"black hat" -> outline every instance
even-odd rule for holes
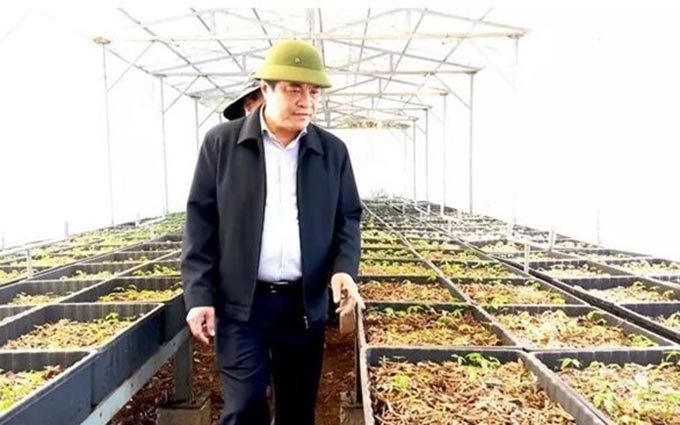
[[[234,120],[245,116],[243,107],[243,103],[246,97],[255,92],[260,90],[260,84],[259,80],[250,79],[243,87],[241,92],[237,98],[227,105],[223,112],[224,117],[230,120]]]

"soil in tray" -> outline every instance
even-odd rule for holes
[[[520,285],[508,283],[500,280],[482,283],[457,283],[456,285],[461,289],[476,302],[480,304],[498,305],[511,304],[549,304],[558,305],[565,304],[565,299],[562,294],[550,289],[546,289],[538,282],[534,281],[530,281]]]
[[[60,277],[59,280],[69,280],[73,279],[82,280],[88,280],[105,279],[109,278],[113,276],[112,272],[107,270],[95,273],[88,273],[82,270],[77,270],[74,274]]]
[[[164,290],[152,290],[138,289],[135,285],[121,286],[115,288],[109,293],[98,298],[97,302],[165,302],[182,293],[182,287],[180,281],[171,288]]]
[[[404,244],[399,241],[380,242],[380,241],[375,242],[367,241],[362,241],[362,248],[378,249],[399,250],[407,249],[405,244]]]
[[[676,312],[668,316],[658,316],[653,318],[653,320],[677,332],[680,332],[680,312]]]
[[[390,231],[374,230],[363,230],[361,233],[362,240],[364,238],[378,239],[387,240],[394,240],[398,238],[394,233]]]
[[[452,251],[430,250],[420,250],[419,253],[425,258],[429,260],[438,260],[461,261],[483,261],[483,259],[472,251]]]
[[[588,400],[616,424],[651,424],[676,425],[680,424],[680,367],[677,362],[677,352],[668,355],[663,363],[643,365],[628,362],[624,365],[593,362],[583,369],[577,360],[567,358],[562,360],[563,368],[557,374],[574,389]]]
[[[359,290],[364,300],[397,301],[439,302],[455,302],[459,301],[447,290],[436,283],[413,283],[409,280],[381,282],[373,280],[359,285]]]
[[[602,270],[598,269],[586,264],[579,266],[575,266],[571,264],[557,264],[546,267],[548,268],[541,267],[536,270],[555,278],[572,278],[595,277],[610,277],[610,274]]]
[[[395,249],[388,249],[366,250],[362,250],[361,257],[362,259],[377,258],[403,258],[408,259],[415,258],[414,254],[405,248],[399,248]]]
[[[455,243],[443,241],[428,241],[421,239],[412,239],[409,241],[413,247],[417,249],[439,249],[446,250],[457,249],[461,249],[461,245]]]
[[[438,266],[445,275],[452,278],[460,278],[464,277],[469,278],[508,278],[519,277],[519,275],[513,272],[501,264],[489,262],[490,263],[443,263]]]
[[[4,412],[39,388],[58,375],[63,371],[60,365],[45,366],[42,370],[13,372],[0,370],[0,415]]]
[[[16,270],[8,271],[0,270],[0,284],[6,283],[26,276],[26,272],[23,270]]]
[[[484,424],[491,425],[520,424],[524,425],[575,424],[573,418],[556,403],[548,398],[547,394],[539,387],[536,377],[525,368],[521,360],[501,364],[494,358],[472,353],[465,357],[454,356],[455,360],[438,363],[427,361],[415,364],[381,359],[379,365],[369,368],[372,405],[376,424],[387,425],[418,424],[452,424],[461,425]]]
[[[547,251],[530,251],[529,256],[529,261],[548,261],[553,260],[557,257],[551,256]],[[514,253],[511,255],[503,255],[503,259],[511,260],[515,262],[524,263],[525,257],[523,253]]]
[[[55,301],[59,299],[67,296],[71,294],[71,292],[64,294],[56,294],[49,292],[42,294],[27,294],[22,292],[16,295],[7,305],[34,305],[47,304]]]
[[[643,260],[638,260],[629,262],[613,264],[611,265],[622,268],[634,274],[649,276],[669,275],[680,274],[680,263],[666,262],[654,263]]]
[[[677,300],[674,291],[670,290],[661,290],[657,287],[645,285],[643,282],[637,281],[631,285],[619,286],[606,289],[587,289],[576,286],[594,296],[616,303],[654,302],[660,302]]]
[[[502,343],[495,334],[481,324],[473,315],[471,310],[462,308],[451,311],[437,310],[433,308],[424,306],[413,306],[405,310],[396,310],[389,308],[380,309],[372,308],[367,309],[364,319],[367,343],[371,344],[398,345],[439,345],[462,346],[496,346]]]
[[[67,319],[62,319],[58,321],[35,326],[34,330],[15,339],[6,342],[0,349],[54,349],[77,348],[88,348],[100,345],[131,325],[138,318],[134,317],[121,318],[117,313],[111,313],[105,317],[88,322],[80,322]]]
[[[495,318],[516,338],[533,347],[544,349],[553,348],[565,348],[646,347],[658,346],[657,344],[644,336],[635,334],[626,335],[622,329],[607,324],[603,318],[595,311],[584,315],[571,317],[561,310],[549,310],[538,314],[533,314],[527,311],[523,311],[513,314],[494,314]]]
[[[524,248],[522,244],[510,242],[506,242],[500,241],[500,242],[484,244],[480,248],[483,252],[504,253],[510,253],[523,252]]]
[[[429,275],[436,276],[436,272],[418,262],[401,262],[379,261],[363,261],[360,263],[359,272],[360,275]]]
[[[154,265],[152,269],[148,270],[136,270],[131,274],[134,276],[144,277],[157,276],[166,276],[179,275],[180,271],[172,267],[161,265]]]
[[[637,256],[623,253],[601,253],[582,251],[573,251],[575,252],[566,251],[564,252],[568,254],[577,255],[586,258],[592,261],[596,261],[598,262],[610,260],[624,259]]]

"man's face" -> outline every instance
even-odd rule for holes
[[[262,83],[262,91],[264,95],[266,105],[267,116],[272,120],[274,125],[292,132],[299,132],[306,128],[315,115],[318,107],[318,100],[320,92],[320,88],[312,85],[283,81],[279,81],[273,89],[265,82]]]

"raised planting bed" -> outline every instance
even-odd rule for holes
[[[446,282],[433,281],[424,278],[400,279],[385,278],[378,280],[379,279],[361,280],[359,284],[359,290],[364,300],[368,301],[415,302],[439,302],[443,303],[452,302],[461,302],[464,298],[451,285]]]
[[[632,276],[634,277],[624,277],[566,280],[565,284],[572,287],[574,292],[591,303],[608,307],[612,307],[614,304],[648,302],[657,302],[680,301],[680,289],[673,286],[664,284],[653,280]]]
[[[499,262],[436,262],[434,263],[449,279],[464,278],[487,279],[516,278],[523,277],[522,273],[511,268]]]
[[[554,248],[559,249],[594,249],[601,248],[597,245],[577,240],[563,239],[559,239],[559,238],[555,241]]]
[[[0,326],[0,350],[58,350],[91,348],[98,352],[94,363],[92,404],[98,404],[110,391],[118,386],[148,359],[160,346],[162,332],[161,325],[160,304],[53,304],[32,310]]]
[[[132,266],[121,264],[93,264],[78,264],[64,267],[41,274],[39,278],[33,278],[32,280],[104,280],[112,278],[116,274],[121,273]]]
[[[580,305],[584,303],[560,289],[545,282],[531,279],[493,279],[480,281],[472,279],[457,279],[452,282],[457,289],[464,293],[471,302],[478,304],[486,304],[494,306],[512,304],[537,305]]]
[[[362,240],[395,240],[399,239],[397,235],[392,231],[390,230],[362,230],[361,234]]]
[[[622,269],[629,273],[636,275],[647,276],[675,275],[680,276],[680,263],[656,258],[648,258],[650,259],[626,260],[613,260],[605,262],[608,265]]]
[[[576,259],[578,258],[564,253],[553,251],[554,252],[531,250],[529,253],[529,262],[540,261],[546,261],[563,260]],[[516,264],[523,265],[525,262],[525,254],[523,253],[502,253],[494,254],[495,257],[502,260]]]
[[[430,249],[453,250],[460,250],[465,248],[458,243],[449,239],[431,239],[427,240],[423,239],[412,239],[408,241],[415,250]]]
[[[367,308],[359,314],[359,336],[361,346],[374,345],[405,346],[488,346],[515,345],[492,321],[489,317],[476,307],[465,304],[426,304],[404,303],[367,303]]]
[[[442,250],[438,249],[430,250],[419,249],[418,253],[427,260],[434,261],[491,261],[491,258],[468,249],[464,250]]]
[[[37,424],[68,425],[81,423],[89,414],[91,405],[92,369],[95,356],[95,351],[79,351],[61,352],[0,352],[0,425],[28,425]]]
[[[530,268],[544,277],[560,280],[569,279],[586,278],[590,277],[595,278],[603,278],[615,276],[624,276],[628,274],[620,270],[604,265],[593,262],[582,260],[565,260],[561,261],[554,261],[546,262],[542,261],[530,263]]]
[[[126,252],[118,252],[101,256],[95,259],[84,261],[84,263],[92,263],[94,262],[102,264],[117,264],[121,263],[126,264],[136,264],[151,261],[166,254],[162,251],[153,252],[135,251],[130,251]]]
[[[125,276],[142,277],[151,277],[174,276],[180,276],[181,274],[179,261],[160,261],[158,262],[152,263],[139,266],[134,269],[129,271],[124,274]]]
[[[485,310],[496,319],[499,323],[518,344],[528,350],[581,349],[590,350],[620,348],[641,348],[672,345],[672,342],[647,330],[593,307],[577,306],[502,306],[498,307],[484,306]]]
[[[121,303],[125,302],[142,303],[163,303],[164,307],[162,311],[163,321],[163,342],[171,339],[182,329],[186,326],[185,319],[186,314],[180,277],[119,277],[89,288],[66,298],[63,302],[74,303]]]
[[[384,250],[388,249],[393,250],[408,249],[408,246],[400,240],[390,241],[370,241],[362,240],[362,249],[371,249]]]
[[[152,242],[137,245],[121,250],[121,252],[133,251],[136,252],[162,251],[168,252],[176,250],[181,248],[181,244],[174,242],[160,242],[156,243]]]
[[[378,261],[364,260],[360,262],[359,271],[359,275],[364,276],[378,276],[382,275],[393,276],[429,276],[436,280],[436,271],[430,268],[424,263],[419,260],[414,261],[404,260]]]
[[[558,385],[575,392],[578,398],[599,416],[606,424],[680,424],[680,368],[677,351],[661,350],[617,350],[615,351],[581,352],[571,351],[549,352],[536,354],[536,358],[553,371],[559,378]]]
[[[39,257],[33,255],[31,263],[32,267],[45,268],[49,268],[66,265],[80,260],[85,257],[81,255],[47,255]],[[28,264],[25,255],[24,257],[16,259],[5,264],[6,266],[27,268]]]
[[[602,421],[569,391],[565,387],[554,385],[555,375],[529,355],[515,350],[416,349],[375,347],[367,349],[360,359],[360,367],[365,425],[440,424],[463,425],[481,424],[494,425],[521,424],[525,425],[544,424],[558,425],[575,424],[603,425]]]
[[[647,255],[608,249],[582,249],[580,250],[561,250],[562,253],[580,257],[597,262],[601,262],[609,260],[614,260],[649,257]]]
[[[668,302],[666,303],[642,303],[624,304],[620,306],[623,313],[631,320],[654,331],[655,332],[680,344],[680,302]]]
[[[16,316],[22,313],[35,307],[36,306],[27,306],[24,305],[20,306],[0,306],[0,324],[10,321],[16,318]]]
[[[99,282],[96,280],[70,280],[66,281],[62,280],[30,280],[0,288],[0,305],[36,305],[47,304],[60,301],[67,297]]]
[[[512,242],[505,240],[492,240],[494,241],[474,242],[470,244],[478,247],[482,251],[493,254],[502,253],[520,253],[524,251],[524,244],[516,242]]]
[[[404,247],[403,248],[381,249],[362,249],[361,255],[361,259],[377,259],[381,260],[402,259],[406,259],[417,260],[417,258],[408,248]]]
[[[20,267],[0,267],[0,285],[2,285],[26,278],[27,274],[26,273],[26,268]]]

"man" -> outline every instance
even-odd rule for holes
[[[248,115],[259,107],[264,101],[264,99],[260,87],[260,82],[252,77],[254,76],[249,74],[249,77],[238,97],[228,104],[223,112],[224,117],[231,121]]]
[[[214,335],[225,403],[220,424],[270,425],[265,392],[270,372],[273,379],[276,425],[314,425],[314,411],[323,354],[325,317],[328,309],[328,284],[330,279],[334,302],[343,302],[335,311],[342,316],[351,315],[357,305],[364,308],[355,283],[360,254],[360,228],[361,206],[347,149],[340,139],[310,123],[317,110],[320,89],[331,86],[319,53],[310,44],[297,40],[286,40],[271,47],[255,77],[260,79],[265,104],[247,117],[216,126],[207,133],[199,157],[188,201],[182,257],[184,296],[188,312],[187,322],[194,337],[207,344]]]

